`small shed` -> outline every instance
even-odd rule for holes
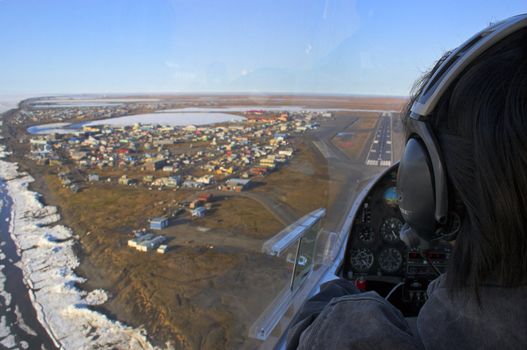
[[[150,220],[150,229],[157,230],[161,230],[167,227],[169,223],[169,222],[168,218],[164,217],[157,217],[159,218],[154,218]]]

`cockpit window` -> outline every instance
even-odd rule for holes
[[[287,326],[303,301],[316,290],[326,274],[347,259],[349,274],[374,269],[393,275],[402,269],[402,258],[395,235],[402,223],[394,208],[397,200],[393,181],[359,207],[355,201],[372,180],[398,162],[404,143],[400,114],[414,80],[446,49],[456,47],[466,37],[491,21],[521,12],[522,3],[500,1],[484,8],[478,3],[441,2],[437,4],[349,1],[158,1],[146,2],[94,1],[79,3],[60,1],[0,1],[0,204],[1,208],[0,281],[0,344],[5,347],[92,348],[164,347],[218,349],[272,347],[280,344]],[[350,230],[356,233],[352,252],[344,251]],[[386,216],[370,210],[378,201],[382,201]],[[391,249],[381,250],[381,240]]]

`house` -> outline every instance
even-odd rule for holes
[[[45,155],[51,152],[52,150],[51,145],[48,141],[41,139],[32,139],[30,140],[31,146],[31,152],[34,154],[40,154]]]
[[[164,217],[159,217],[150,220],[150,229],[157,230],[161,230],[167,227],[169,223],[169,222],[168,218]]]
[[[171,188],[175,188],[180,185],[182,181],[181,176],[171,176],[169,177],[164,177],[158,178],[152,182],[152,185],[161,187],[162,186],[170,187]]]
[[[214,182],[214,177],[211,175],[205,175],[201,177],[195,179],[195,181],[203,184],[208,185]]]
[[[249,170],[250,175],[255,176],[264,176],[268,173],[269,169],[266,167],[254,167]]]
[[[155,236],[155,237],[149,240],[144,241],[138,244],[136,248],[141,251],[145,251],[144,252],[156,249],[157,248],[163,243],[167,240],[164,236]]]
[[[136,236],[136,238],[128,240],[128,246],[136,248],[139,243],[149,240],[155,237],[155,235],[151,233],[147,233]]]
[[[244,179],[234,178],[226,181],[224,186],[220,186],[220,190],[226,191],[230,191],[241,192],[249,188],[251,180],[249,179]]]

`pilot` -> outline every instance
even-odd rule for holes
[[[360,292],[350,280],[336,280],[322,285],[319,293],[307,301],[293,320],[287,336],[287,349],[527,349],[527,14],[513,17],[486,28],[455,50],[443,56],[431,71],[416,85],[411,102],[404,115],[407,141],[399,169],[397,186],[401,213],[406,222],[402,238],[407,244],[419,245],[421,241],[448,240],[453,244],[453,252],[446,272],[429,284],[426,302],[419,312],[415,328],[411,327],[400,311],[375,292]]]

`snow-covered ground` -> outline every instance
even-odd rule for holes
[[[0,177],[5,180],[8,194],[12,201],[12,207],[10,221],[10,233],[17,246],[17,251],[21,258],[20,267],[23,271],[26,285],[30,288],[30,297],[36,310],[38,319],[58,346],[65,349],[86,349],[90,348],[109,349],[154,349],[148,341],[144,330],[132,328],[89,309],[87,305],[96,305],[104,303],[108,298],[104,290],[96,290],[89,293],[83,292],[74,286],[85,281],[73,272],[80,262],[72,249],[75,239],[71,230],[65,226],[55,224],[60,218],[56,207],[43,205],[39,200],[39,194],[28,189],[28,184],[34,180],[28,173],[19,173],[16,164],[0,160]],[[0,337],[4,346],[11,347],[14,340],[4,319],[0,319]],[[5,277],[0,268],[0,287],[4,287]],[[4,156],[3,150],[0,150],[0,158]],[[11,296],[1,294],[5,299]]]

